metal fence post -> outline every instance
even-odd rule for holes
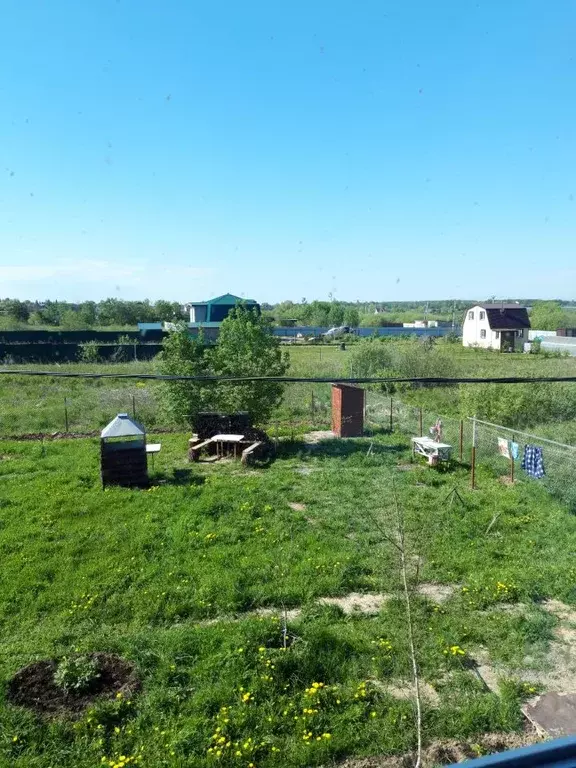
[[[421,405],[419,408],[419,432],[421,438],[423,435],[423,410]]]
[[[390,401],[390,432],[394,431],[393,430],[393,399],[391,396]]]
[[[314,426],[316,422],[315,421],[315,401],[314,392],[312,389],[311,398],[311,416],[312,426]]]
[[[69,431],[69,421],[68,410],[67,397],[64,397],[64,405],[65,427],[65,432],[68,433]]]
[[[135,395],[132,395],[132,403],[133,417],[135,421],[136,419],[136,402]]]
[[[463,451],[464,429],[464,422],[461,418],[460,422],[459,441],[459,460],[461,464],[463,460]]]
[[[472,417],[472,425],[473,429],[472,436],[472,445],[471,468],[471,487],[474,491],[475,487],[475,479],[476,457],[476,450],[477,432],[476,417]]]

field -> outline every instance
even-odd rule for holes
[[[90,432],[100,429],[118,412],[134,413],[149,428],[184,428],[184,424],[174,424],[162,409],[161,384],[153,381],[60,379],[48,377],[0,376],[0,435],[9,436],[27,433]],[[455,374],[470,376],[568,376],[576,373],[576,358],[553,358],[531,355],[504,355],[442,343],[437,345],[452,363]],[[330,385],[293,384],[287,387],[284,401],[273,418],[272,428],[300,431],[307,426],[327,426],[329,419]],[[291,374],[298,376],[351,376],[356,374],[353,363],[353,351],[358,345],[351,344],[342,352],[337,345],[313,346],[290,346]],[[461,402],[455,389],[437,388],[402,394],[406,401],[435,411],[446,416],[473,415]],[[154,362],[95,365],[74,364],[54,366],[60,372],[154,373]],[[10,366],[8,370],[47,370],[47,365]],[[385,346],[402,350],[407,342],[384,342]],[[576,438],[576,430],[568,429],[563,438],[570,442]],[[547,421],[535,415],[532,426]],[[546,436],[555,437],[554,427],[543,432]],[[441,364],[437,375],[442,375],[443,370]]]
[[[191,465],[185,462],[186,434],[164,435],[151,490],[101,490],[98,472],[99,448],[93,439],[45,443],[0,442],[1,643],[0,766],[23,768],[118,766],[312,766],[370,754],[394,755],[412,751],[416,744],[405,605],[397,543],[398,522],[403,522],[417,661],[421,674],[424,744],[446,739],[465,740],[469,755],[485,751],[489,732],[522,732],[521,702],[537,690],[573,684],[575,675],[559,657],[560,639],[570,632],[565,619],[576,600],[575,575],[576,519],[533,480],[506,487],[486,468],[479,471],[479,491],[470,492],[467,470],[456,465],[441,473],[411,463],[407,439],[397,434],[309,445],[302,442],[280,442],[278,458],[268,468],[248,470],[233,462]],[[98,651],[115,653],[135,664],[143,686],[139,694],[96,703],[78,717],[40,717],[6,701],[7,680],[30,661]],[[456,487],[464,503],[450,495]]]

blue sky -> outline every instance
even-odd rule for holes
[[[78,300],[107,297],[196,300],[228,291],[263,301],[324,298],[393,300],[501,296],[576,298],[576,4],[571,0],[394,0],[293,0],[289,3],[176,0],[49,0],[3,0],[0,61],[0,296]]]

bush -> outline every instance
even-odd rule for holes
[[[57,686],[69,693],[72,692],[80,692],[88,689],[93,682],[100,677],[99,668],[97,661],[89,656],[84,655],[82,656],[73,656],[64,658],[59,664],[54,674],[54,680]]]
[[[79,361],[88,364],[98,363],[100,359],[98,347],[99,347],[98,342],[94,341],[88,341],[79,345]]]

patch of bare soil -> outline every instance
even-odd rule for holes
[[[432,601],[432,602],[441,603],[445,602],[454,592],[456,588],[454,585],[446,585],[430,583],[423,583],[418,586],[416,591],[421,595],[426,597]]]
[[[115,655],[102,653],[94,653],[89,657],[97,662],[99,676],[92,681],[87,689],[76,692],[67,692],[55,684],[54,677],[57,667],[57,661],[53,659],[35,662],[19,670],[8,683],[7,698],[12,704],[28,708],[45,715],[72,714],[81,712],[97,698],[114,698],[118,692],[129,698],[140,689],[140,682],[133,665],[125,660]]]
[[[318,431],[314,431],[304,434],[302,438],[305,444],[312,445],[316,445],[324,441],[328,440],[332,440],[336,438],[336,435],[332,431],[326,430],[322,430]]]
[[[363,613],[364,614],[377,614],[385,603],[389,600],[391,596],[386,594],[371,594],[351,593],[341,597],[323,597],[318,600],[319,604],[339,606],[345,614]]]
[[[297,608],[290,609],[286,610],[285,615],[281,608],[261,608],[254,611],[254,615],[265,617],[273,616],[277,616],[281,617],[286,616],[287,621],[292,621],[297,619],[301,614],[301,609]]]
[[[412,682],[408,680],[395,679],[394,683],[387,683],[377,680],[372,680],[372,684],[397,699],[409,701],[413,701],[415,697],[414,686]],[[440,698],[438,692],[429,684],[421,680],[419,682],[419,691],[422,700],[430,706],[437,707],[440,705]]]
[[[542,603],[541,607],[558,618],[559,623],[555,630],[555,637],[552,641],[542,669],[537,670],[530,668],[530,659],[526,659],[527,666],[523,669],[511,670],[492,663],[486,651],[481,649],[474,654],[477,663],[476,670],[489,689],[497,692],[499,678],[515,678],[537,684],[545,691],[570,694],[576,692],[576,611],[570,606],[556,600],[549,600]],[[519,613],[525,611],[527,607],[521,603],[516,606],[510,606],[508,610],[513,613]],[[505,606],[499,606],[497,610],[503,611]]]
[[[294,511],[298,512],[302,512],[306,510],[306,505],[302,503],[294,502],[288,502],[288,506]]]
[[[458,763],[475,758],[481,755],[498,753],[537,743],[542,740],[534,728],[529,727],[523,733],[484,734],[475,741],[467,742],[462,742],[454,740],[436,741],[423,750],[422,759],[422,768],[432,768],[439,765],[446,765]],[[414,752],[394,757],[373,757],[347,760],[338,764],[339,768],[413,768],[416,758]]]

